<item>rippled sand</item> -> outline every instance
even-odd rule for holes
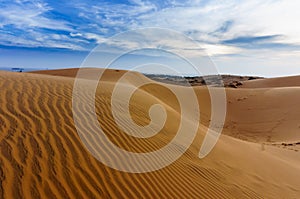
[[[300,137],[300,110],[299,106],[300,96],[299,78],[293,78],[266,80],[255,80],[250,83],[244,83],[243,88],[233,89],[226,88],[228,111],[224,130],[214,150],[204,159],[198,159],[198,153],[210,121],[210,98],[206,87],[194,87],[201,112],[201,119],[196,137],[187,151],[176,161],[167,167],[153,172],[138,174],[128,173],[109,168],[91,155],[82,142],[75,128],[72,110],[72,91],[77,69],[41,71],[34,74],[24,73],[0,72],[0,133],[0,198],[298,198],[300,194],[300,152],[298,152]],[[138,73],[130,72],[122,88],[133,87],[143,81],[151,84],[139,88],[132,97],[130,105],[130,112],[133,119],[139,125],[147,125],[150,121],[148,111],[152,104],[161,103],[167,113],[167,122],[158,134],[148,139],[142,139],[131,137],[120,130],[113,119],[110,100],[115,83],[126,71],[107,70],[104,75],[95,95],[97,117],[102,128],[109,139],[116,145],[128,151],[144,153],[159,149],[169,143],[177,133],[180,121],[180,107],[177,99],[169,90]],[[98,69],[85,69],[85,73],[93,76]],[[113,158],[114,154],[107,147],[102,152]],[[80,95],[83,99],[90,92],[88,88]],[[95,133],[93,128],[85,126],[87,133]],[[87,116],[82,109],[83,126]],[[180,90],[188,88],[172,85]],[[278,80],[286,82],[278,84]],[[115,163],[122,166],[122,162]],[[80,107],[80,103],[74,105]]]

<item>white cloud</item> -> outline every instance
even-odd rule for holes
[[[222,44],[223,40],[244,36],[282,35],[282,37],[278,37],[276,42],[295,44],[300,43],[300,27],[297,22],[300,17],[300,2],[296,0],[282,1],[284,0],[268,0],[264,1],[254,0],[250,1],[228,0],[214,0],[210,1],[198,0],[194,0],[182,1],[172,0],[156,3],[152,1],[136,0],[130,0],[131,5],[106,3],[101,2],[92,4],[88,4],[84,1],[78,1],[81,3],[74,4],[74,9],[78,9],[78,16],[85,20],[84,23],[72,24],[76,29],[71,28],[71,22],[67,22],[46,17],[45,13],[57,8],[52,8],[47,4],[40,0],[15,0],[16,3],[9,3],[6,7],[1,8],[0,19],[0,27],[11,24],[20,29],[28,31],[28,34],[34,35],[30,30],[39,31],[34,28],[44,28],[56,30],[63,30],[71,32],[66,36],[55,34],[48,38],[40,32],[35,42],[41,42],[47,39],[56,41],[60,40],[65,43],[77,41],[82,44],[88,40],[95,40],[97,44],[106,43],[106,38],[112,34],[132,29],[146,27],[155,27],[170,28],[186,34],[196,41],[212,55],[221,55],[245,53],[245,49]],[[135,48],[144,45],[141,39],[138,43],[134,43],[126,42],[115,44],[125,48]],[[165,39],[164,43],[162,44],[170,48],[177,41]],[[229,27],[225,27],[223,31],[217,31],[228,22],[232,22]],[[169,4],[163,7],[158,4]],[[157,35],[158,41],[161,37]]]
[[[92,33],[84,33],[83,36],[84,37],[87,39],[91,39],[96,40],[97,44],[103,43],[106,42],[106,38],[105,38],[102,36]]]
[[[79,37],[83,36],[82,33],[72,33],[71,31],[70,36],[73,37]]]
[[[220,44],[224,40],[242,36],[247,36],[282,35],[282,37],[278,37],[276,41],[279,43],[300,44],[300,27],[297,22],[300,18],[300,2],[296,0],[282,1],[284,0],[273,0],[261,1],[257,0],[249,1],[227,0],[223,1],[215,0],[203,5],[203,1],[195,1],[191,4],[186,4],[185,6],[173,7],[172,6],[158,11],[144,14],[137,17],[138,25],[132,25],[131,28],[144,27],[161,27],[174,29],[183,32],[187,32],[194,40],[199,40],[209,48],[210,53],[216,54],[239,53],[240,49]],[[232,25],[224,32],[212,34],[228,21],[232,21]]]
[[[181,56],[188,57],[211,56],[237,53],[241,50],[236,47],[227,46],[215,44],[210,44],[200,43],[191,39],[185,35],[179,32],[169,29],[151,28],[145,29],[139,29],[122,33],[111,38],[105,38],[101,36],[90,33],[83,35],[89,39],[95,39],[99,45],[97,50],[101,51],[116,52],[120,51],[124,52],[129,51],[133,51],[147,49],[155,49],[164,51],[168,51],[171,53],[175,53]]]
[[[300,16],[300,11],[299,13],[300,6],[300,2],[296,0],[292,0],[286,1],[281,0],[279,1],[267,1],[263,3],[256,1],[252,4],[248,3],[236,8],[238,10],[235,16],[237,23],[234,27],[232,31],[235,32],[246,30],[249,32],[255,32],[262,35],[285,35],[283,42],[290,42],[288,43],[300,42],[300,27],[298,23]]]
[[[203,48],[205,49],[207,54],[210,56],[216,56],[223,55],[236,54],[240,53],[242,50],[240,48],[236,47],[223,45],[215,44],[202,44]]]
[[[45,3],[37,0],[31,1],[22,1],[18,0],[16,4],[12,3],[8,3],[6,6],[1,8],[0,17],[2,20],[0,23],[2,27],[6,25],[13,25],[18,28],[22,29],[31,28],[43,28],[59,30],[68,30],[68,31],[72,30],[65,21],[51,19],[42,15],[52,9]]]

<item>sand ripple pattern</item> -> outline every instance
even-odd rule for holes
[[[111,169],[94,158],[85,148],[75,129],[72,112],[72,93],[74,78],[32,74],[20,74],[5,72],[0,73],[0,87],[1,91],[0,106],[0,198],[147,198],[231,198],[241,196],[245,198],[258,198],[262,195],[256,193],[253,189],[243,185],[239,180],[234,181],[228,176],[237,176],[231,168],[225,166],[229,163],[220,163],[212,158],[207,158],[202,160],[198,158],[199,145],[205,135],[201,127],[191,147],[176,161],[168,167],[154,172],[139,174],[127,173]],[[163,133],[148,140],[134,139],[123,134],[116,126],[112,118],[110,107],[107,101],[111,99],[106,94],[111,91],[112,83],[108,82],[98,89],[96,98],[97,106],[97,114],[105,132],[112,141],[124,149],[136,151],[150,151],[167,143],[172,139],[173,126],[169,121],[163,129]],[[133,118],[137,118],[137,122],[145,123],[148,121],[138,121],[139,115],[148,113],[142,108],[133,104],[131,108],[135,110]],[[140,97],[149,98],[149,87],[137,94],[137,101]],[[178,120],[178,112],[169,108],[167,112],[174,121]],[[103,149],[107,156],[113,158],[114,154],[108,149]],[[84,126],[89,133],[96,130],[89,126]],[[158,99],[151,96],[150,104]]]

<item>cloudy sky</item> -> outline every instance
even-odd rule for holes
[[[119,44],[123,48],[137,48],[149,43],[147,39],[135,40],[136,45],[122,45],[125,43],[108,42],[110,37],[126,31],[150,27],[169,29],[185,35],[200,45],[191,52],[190,56],[200,56],[203,50],[208,54],[220,73],[245,74],[268,76],[276,76],[300,74],[300,28],[299,24],[300,14],[300,1],[294,0],[267,0],[263,1],[253,0],[249,1],[237,0],[181,0],[152,1],[140,0],[114,0],[110,1],[96,0],[74,0],[70,1],[62,0],[58,1],[52,0],[0,0],[0,67],[47,68],[78,67],[93,48],[99,45]],[[110,57],[115,52],[113,47],[102,48],[102,57]],[[119,65],[124,68],[131,64],[130,60],[136,59],[137,55],[130,55],[127,60]],[[179,40],[175,37],[164,44],[171,50],[173,42],[179,44]],[[157,39],[161,38],[166,41],[161,35],[160,31],[153,31],[150,36]],[[169,59],[173,66],[184,68],[184,64]],[[147,55],[142,53],[138,55],[148,58],[147,62],[153,57],[158,60],[157,56]],[[142,36],[147,37],[150,33],[146,31]],[[183,48],[186,48],[185,42],[181,40]]]

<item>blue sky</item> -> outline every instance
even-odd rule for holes
[[[50,0],[0,0],[0,67],[47,68],[79,67],[84,59],[92,49],[107,42],[109,38],[122,32],[142,28],[151,27],[166,28],[174,30],[186,35],[198,43],[212,59],[220,73],[243,74],[270,76],[292,75],[300,73],[300,27],[298,23],[300,16],[300,2],[296,0],[270,0],[262,1],[254,0],[250,1],[234,0],[189,0],[185,1],[169,0],[165,1],[123,0],[106,1],[100,0],[76,0],[68,1],[62,0],[58,1]],[[184,71],[186,66],[175,59],[170,61],[174,67],[180,68]],[[130,65],[130,55],[125,63],[120,63],[121,68],[125,68]],[[103,57],[109,57],[113,52],[112,48],[107,52],[103,52]],[[146,62],[151,61],[151,56],[139,55],[144,58]]]

